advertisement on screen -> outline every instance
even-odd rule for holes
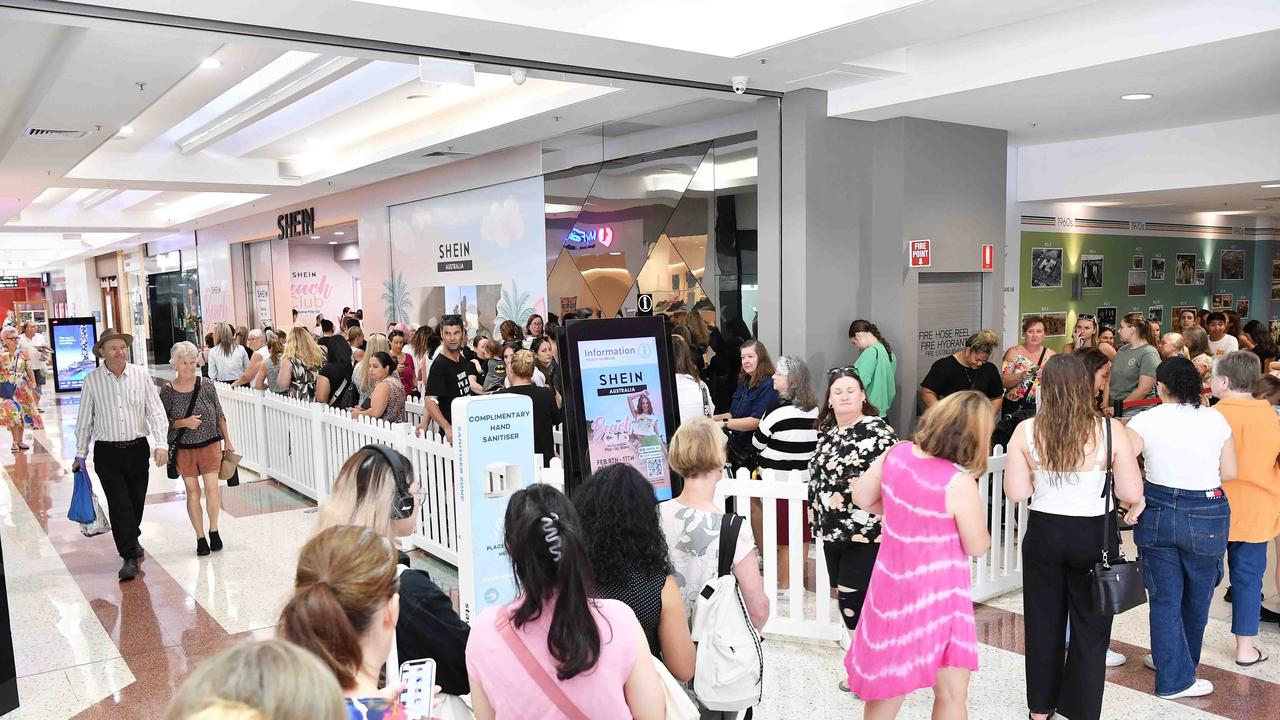
[[[79,318],[55,318],[50,321],[50,327],[55,388],[56,393],[80,390],[87,375],[97,367],[98,359],[93,352],[93,347],[97,340],[96,321],[91,317]]]
[[[587,432],[585,441],[590,465],[583,470],[590,474],[610,464],[623,463],[632,465],[649,481],[659,501],[672,498],[671,480],[667,460],[669,438],[666,431],[657,340],[653,336],[581,341],[576,347],[582,392],[583,416]]]

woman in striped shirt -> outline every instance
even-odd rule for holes
[[[789,478],[789,470],[807,471],[817,443],[817,401],[812,386],[810,372],[804,361],[792,356],[781,356],[772,379],[779,398],[779,404],[764,416],[753,437],[753,443],[759,451],[759,469],[777,471],[778,478]],[[786,500],[777,501],[777,528],[779,593],[789,588],[789,523]],[[763,518],[761,512],[753,512],[752,519],[757,537],[763,539]],[[807,543],[813,538],[808,523],[801,520],[805,550],[801,557],[807,557]]]

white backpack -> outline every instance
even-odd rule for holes
[[[696,601],[691,632],[693,641],[697,644],[693,690],[699,701],[709,710],[726,711],[748,710],[760,702],[763,686],[763,656],[760,636],[751,621],[732,568],[737,538],[744,520],[741,516],[726,513],[721,526],[718,577],[705,584]]]

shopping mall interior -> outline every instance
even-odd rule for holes
[[[202,350],[218,325],[286,331],[358,313],[364,334],[432,327],[460,314],[472,340],[537,317],[569,333],[556,347],[567,373],[572,327],[648,316],[699,317],[722,338],[750,341],[807,364],[819,399],[829,375],[860,357],[849,323],[868,318],[896,356],[885,420],[908,440],[924,407],[917,391],[932,367],[985,327],[999,335],[998,351],[1020,345],[1025,317],[1038,317],[1051,350],[1071,345],[1081,318],[1114,328],[1132,312],[1171,330],[1185,310],[1230,311],[1280,337],[1280,4],[1273,0],[897,0],[769,3],[459,2],[447,0],[0,1],[0,314],[26,337],[28,322],[51,349],[31,406],[0,391],[14,446],[0,442],[0,535],[10,648],[0,647],[0,718],[161,718],[188,675],[232,646],[273,638],[299,559],[345,458],[367,441],[393,445],[420,466],[455,463],[454,447],[412,433],[432,413],[411,396],[399,424],[363,423],[252,389],[216,388],[241,459],[241,484],[222,487],[224,552],[192,553],[188,486],[153,463],[145,487],[141,574],[121,583],[118,547],[70,519],[82,401],[103,335],[124,333],[129,360],[165,388],[188,341]],[[819,547],[792,545],[804,583],[780,585],[772,504],[807,526],[805,489],[757,492],[729,477],[719,492],[765,520],[755,531],[770,605],[758,718],[861,718],[865,702],[845,689],[848,641]],[[1241,665],[1221,561],[1196,674],[1217,688],[1201,697],[1163,698],[1145,661],[1160,630],[1146,604],[1115,616],[1103,697],[1101,718],[1274,718],[1280,705],[1280,627],[1265,612],[1278,610],[1277,543],[1269,543],[1258,654],[1274,660]],[[968,716],[990,720],[1028,717],[1022,537],[1028,504],[1004,496],[1002,454],[980,484],[993,549],[971,562],[978,665],[968,686]],[[398,543],[468,618],[478,547],[457,524],[466,492],[423,468],[418,526]],[[571,490],[581,480],[568,402],[553,475],[528,473]],[[727,387],[710,383],[708,405],[725,412],[740,369],[735,342]],[[935,693],[925,688],[908,696],[899,718],[929,718]],[[14,360],[0,384],[27,382]],[[1127,530],[1120,539],[1130,559],[1138,552]]]

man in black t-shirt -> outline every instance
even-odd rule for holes
[[[430,421],[435,421],[445,433],[449,442],[453,443],[452,402],[456,398],[472,394],[471,381],[477,374],[476,369],[461,353],[465,337],[461,315],[445,315],[441,321],[440,331],[442,344],[437,355],[431,364],[427,377],[426,394],[429,400],[425,405],[426,412],[417,429],[424,430]]]

